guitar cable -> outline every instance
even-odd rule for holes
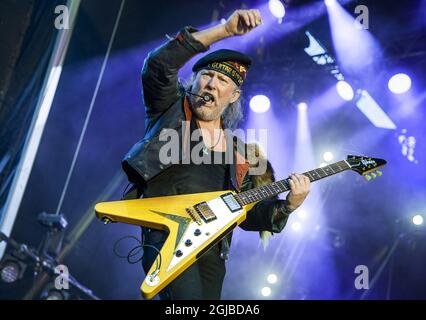
[[[144,252],[139,259],[132,261],[131,258],[139,254],[139,253],[144,247],[153,248],[158,254],[157,258],[155,259],[156,265],[154,272],[148,276],[153,278],[157,275],[161,267],[162,262],[162,258],[160,250],[154,246],[145,244],[144,234],[141,241],[136,237],[131,235],[127,235],[122,237],[115,241],[113,248],[113,251],[116,256],[123,259],[125,258],[129,264],[135,264],[142,261]],[[119,243],[126,239],[133,239],[139,244],[132,248],[127,255],[122,255],[118,253],[117,247]],[[143,270],[143,265],[142,268]]]
[[[146,234],[142,233],[142,242],[137,237],[130,235],[125,236],[116,240],[113,247],[113,251],[116,256],[123,259],[125,258],[129,264],[135,264],[140,261],[142,265],[142,261],[144,252],[143,252],[140,258],[134,261],[131,261],[131,258],[137,255],[145,247],[149,247],[154,249],[158,254],[156,260],[155,258],[156,263],[156,267],[152,274],[149,275],[152,281],[159,272],[161,267],[162,259],[161,253],[160,253],[159,249],[152,245],[145,244],[145,235]],[[117,247],[119,243],[126,239],[133,239],[139,244],[132,248],[127,255],[122,255],[118,253]],[[122,199],[124,199],[126,194],[129,190],[132,185],[131,183],[128,183],[124,190],[122,195]],[[142,267],[143,270],[143,264]]]

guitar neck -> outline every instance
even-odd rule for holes
[[[287,178],[276,182],[239,193],[235,197],[241,205],[245,205],[263,200],[275,196],[279,194],[290,190],[289,178]],[[344,160],[322,167],[303,173],[305,175],[313,182],[344,171],[350,169],[349,164]]]

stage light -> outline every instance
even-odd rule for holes
[[[253,97],[252,97],[249,104],[251,109],[255,112],[258,113],[263,113],[269,110],[270,106],[270,101],[268,97],[264,95],[257,95]]]
[[[319,63],[318,62],[318,58],[317,56],[326,54],[326,49],[320,44],[316,38],[312,36],[312,34],[308,31],[305,32],[305,33],[309,40],[309,45],[306,49],[305,47],[304,50],[309,56],[313,57],[313,59],[316,63],[321,64]]]
[[[326,6],[330,6],[336,3],[336,0],[324,0]]]
[[[221,24],[224,24],[228,21],[224,18],[222,18],[220,21]]]
[[[281,24],[282,19],[285,15],[285,8],[282,2],[278,0],[269,0],[269,9],[273,16],[279,19],[279,20]]]
[[[366,90],[358,90],[359,99],[357,100],[356,105],[361,112],[372,122],[374,126],[381,128],[390,129],[397,129],[395,124],[378,104],[371,96]]]
[[[406,92],[410,89],[411,85],[411,80],[409,76],[405,74],[401,73],[399,73],[391,77],[388,83],[388,88],[389,86],[390,91],[396,94],[401,94]]]
[[[333,160],[334,156],[335,155],[331,154],[333,153],[328,151],[324,153],[323,156],[324,161],[329,162],[332,160]]]
[[[338,93],[341,98],[347,101],[348,101],[352,100],[354,96],[354,92],[351,86],[345,81],[342,80],[337,82],[336,87]]]
[[[412,219],[413,224],[418,225],[422,225],[424,220],[422,216],[423,215],[416,214],[418,215],[415,215]]]
[[[8,283],[12,283],[22,278],[27,267],[27,266],[24,262],[20,261],[11,255],[10,254],[6,254],[0,264],[0,277],[3,282]]]
[[[293,227],[291,228],[295,231],[299,231],[301,228],[301,224],[298,222],[293,222],[291,227]]]
[[[261,292],[262,296],[267,297],[271,295],[271,289],[268,287],[263,287],[261,290]]]
[[[18,264],[12,261],[8,261],[3,267],[1,271],[1,278],[4,282],[8,283],[12,283],[18,280],[19,274],[20,273]]]
[[[304,220],[305,219],[307,218],[307,212],[305,210],[301,209],[297,210],[299,211],[296,211],[298,217]]]
[[[275,284],[276,283],[278,279],[276,274],[269,274],[267,278],[268,283],[273,284]]]
[[[303,102],[299,103],[297,106],[299,111],[306,111],[307,109],[307,104]]]

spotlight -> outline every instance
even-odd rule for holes
[[[413,224],[418,225],[422,225],[424,220],[422,216],[423,215],[418,214],[416,215],[412,218],[412,220]]]
[[[388,86],[390,91],[396,94],[401,94],[406,92],[410,89],[411,85],[411,80],[409,76],[407,74],[399,73],[400,74],[396,74],[389,79]]]
[[[299,222],[296,222],[292,223],[292,229],[295,231],[299,231],[301,228],[301,224]]]
[[[303,102],[299,103],[297,106],[299,111],[306,111],[307,109],[307,104]]]
[[[258,113],[263,113],[269,110],[270,106],[270,101],[268,97],[264,95],[257,95],[253,97],[252,97],[249,104],[251,109],[255,112]]]
[[[26,264],[16,259],[10,255],[6,255],[0,265],[0,276],[2,281],[9,284],[14,282],[22,278],[26,268]]]
[[[281,1],[277,0],[269,0],[269,9],[273,16],[279,19],[279,23],[281,23],[282,19],[285,15],[285,8]]]
[[[334,156],[335,155],[331,154],[333,153],[328,151],[324,153],[323,156],[324,161],[329,162],[332,160],[333,160]]]
[[[8,261],[3,267],[1,271],[1,278],[4,282],[8,283],[12,283],[18,280],[19,274],[19,265],[16,263],[12,261]]]
[[[335,4],[336,2],[336,0],[324,0],[326,6],[330,6]]]
[[[224,24],[228,21],[224,18],[222,18],[220,21],[221,24]]]
[[[268,287],[263,287],[261,290],[261,292],[262,296],[267,297],[271,295],[271,289]]]
[[[296,212],[298,217],[304,220],[305,219],[307,218],[307,212],[305,210],[301,209]]]
[[[341,98],[347,101],[348,101],[352,100],[354,96],[354,92],[351,86],[345,81],[342,80],[337,82],[336,87],[337,91]]]
[[[268,283],[273,284],[275,284],[277,281],[277,275],[273,274],[269,274],[267,278]]]

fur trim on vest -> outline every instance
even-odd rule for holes
[[[260,175],[252,175],[251,177],[253,184],[253,188],[259,187],[265,185],[275,182],[275,178],[274,171],[270,163],[262,151],[260,147],[257,143],[248,143],[247,146],[247,159],[249,163],[250,167],[257,167],[259,164],[259,162],[266,162],[266,170],[264,174]],[[260,231],[260,239],[265,250],[268,245],[269,239],[272,235],[272,233],[268,231]]]

